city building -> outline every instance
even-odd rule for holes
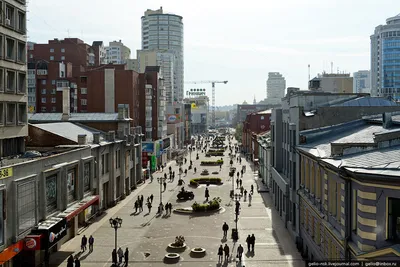
[[[389,112],[333,126],[300,132],[300,143],[297,147],[300,161],[300,188],[298,192],[300,199],[299,205],[300,217],[300,231],[299,246],[305,258],[310,260],[397,261],[400,255],[398,248],[400,234],[400,213],[397,207],[400,202],[399,172],[400,138],[400,115],[392,116]]]
[[[269,105],[265,104],[259,104],[255,105],[247,104],[240,104],[242,105],[237,105],[236,116],[236,124],[238,124],[244,122],[246,119],[248,114],[252,113],[256,113],[256,112],[269,109]]]
[[[0,158],[9,156],[19,154],[25,151],[25,143],[24,138],[28,135],[27,112],[27,69],[26,64],[27,60],[26,31],[26,6],[25,1],[10,0],[6,2],[0,2],[0,6],[2,10],[2,22],[0,25],[2,35],[1,39],[0,64],[1,62],[0,76]]]
[[[270,130],[270,124],[271,110],[266,110],[255,113],[251,113],[247,115],[246,119],[243,123],[243,130],[241,144],[242,142],[242,151],[246,156],[250,157],[251,161],[258,162],[258,147],[257,138],[259,134],[267,132]]]
[[[171,149],[181,149],[183,148],[184,140],[184,128],[185,124],[184,115],[184,104],[182,103],[178,103],[174,106],[167,106],[167,134],[173,136],[174,140],[172,141],[171,142]],[[172,144],[176,144],[173,147]]]
[[[172,105],[179,100],[174,96],[178,94],[176,93],[174,86],[174,73],[175,57],[174,53],[171,53],[166,50],[162,51],[158,50],[137,50],[137,67],[136,71],[140,73],[144,73],[147,66],[159,66],[164,80],[164,84],[166,91],[166,102],[168,105]]]
[[[142,23],[142,50],[157,50],[174,54],[176,59],[174,63],[174,98],[176,98],[179,103],[184,99],[184,72],[183,25],[183,18],[178,15],[164,13],[162,6],[160,9],[156,10],[147,9],[141,19]]]
[[[271,184],[271,133],[269,130],[268,132],[259,134],[257,138],[258,148],[258,164],[259,168],[258,172],[259,178],[261,178],[262,183],[265,185]]]
[[[192,134],[191,130],[192,116],[192,105],[187,103],[184,104],[183,114],[182,119],[183,117],[183,127],[184,131],[183,138],[183,142],[186,146],[187,145],[191,144]]]
[[[206,96],[196,96],[198,97],[185,98],[183,101],[184,103],[191,104],[191,126],[190,124],[192,134],[203,134],[208,132],[209,120],[208,112],[209,106],[209,98]]]
[[[266,83],[266,88],[267,86],[266,93],[266,100],[267,104],[279,104],[281,103],[281,99],[284,97],[285,93],[286,85],[286,81],[282,74],[278,72],[269,72],[268,75],[268,79]]]
[[[353,93],[366,93],[370,94],[371,92],[371,72],[368,70],[361,70],[353,73]]]
[[[131,50],[126,46],[123,44],[121,40],[117,41],[115,41],[109,42],[109,46],[106,47],[107,61],[107,63],[118,64],[126,64],[128,59],[130,59],[131,54]]]
[[[293,238],[297,243],[300,231],[299,222],[299,197],[297,193],[300,188],[300,159],[295,147],[301,143],[300,131],[315,129],[347,122],[359,119],[364,116],[378,113],[400,111],[400,107],[394,102],[384,99],[371,97],[367,94],[343,94],[309,91],[302,91],[289,89],[286,96],[282,101],[282,107],[277,109],[272,110],[271,121],[271,184],[268,184],[275,207]]]
[[[400,13],[399,15],[386,19],[386,24],[377,26],[374,32],[370,37],[371,41],[371,95],[374,96],[391,97],[397,100],[400,98],[400,54],[396,52],[400,49]]]
[[[350,77],[350,74],[346,73],[331,74],[325,73],[319,74],[316,77],[309,81],[309,90],[316,91],[326,92],[339,93],[353,93],[353,77]]]
[[[92,47],[95,55],[95,65],[97,66],[101,65],[106,64],[108,63],[107,58],[107,51],[105,46],[104,45],[103,41],[95,41],[92,43]]]

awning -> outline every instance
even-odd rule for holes
[[[93,196],[89,196],[85,198],[78,203],[75,204],[68,208],[64,211],[57,216],[59,217],[64,217],[69,221],[83,211],[90,206],[94,205],[99,203],[99,196],[97,195]]]
[[[9,261],[10,260],[20,252],[23,250],[24,242],[23,240],[18,241],[18,242],[11,245],[5,249],[0,253],[0,264],[3,264]]]

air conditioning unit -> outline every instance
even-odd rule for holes
[[[11,26],[11,20],[10,19],[6,19],[5,22],[6,25]]]

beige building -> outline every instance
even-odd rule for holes
[[[345,73],[333,74],[323,73],[316,75],[318,76],[309,81],[309,90],[316,91],[328,92],[337,93],[353,93],[353,77],[350,77],[350,74]]]
[[[28,135],[27,114],[27,70],[26,63],[27,59],[26,52],[26,4],[22,4],[21,1],[10,0],[6,2],[1,1],[0,6],[3,11],[4,19],[0,26],[0,31],[2,34],[1,42],[0,73],[0,157],[5,157],[15,155],[23,152],[25,147],[25,142],[24,138]]]
[[[107,55],[107,61],[108,63],[119,64],[126,64],[131,55],[131,51],[128,47],[123,44],[121,40],[117,41],[115,41],[109,42],[109,47],[106,47]]]

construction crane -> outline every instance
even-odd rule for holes
[[[212,104],[211,108],[212,116],[212,126],[214,129],[215,125],[215,89],[215,84],[217,83],[221,83],[226,84],[229,82],[227,81],[193,81],[191,82],[184,82],[187,84],[212,84]]]

